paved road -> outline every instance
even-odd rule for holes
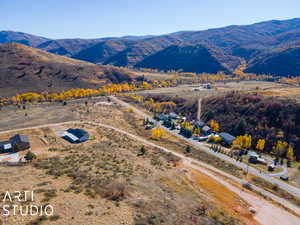
[[[221,159],[233,164],[234,165],[244,170],[244,171],[248,171],[249,173],[261,178],[273,184],[275,184],[279,187],[285,190],[291,194],[299,198],[300,198],[300,189],[289,184],[285,182],[274,178],[266,174],[255,168],[251,167],[244,163],[239,162],[232,158],[226,155],[219,153],[217,153],[208,148],[207,146],[200,142],[190,139],[185,138],[181,135],[179,135],[177,130],[170,130],[164,126],[160,126],[163,128],[167,131],[182,139],[183,139],[192,145],[205,151]],[[122,105],[124,107],[130,108],[136,113],[142,116],[143,117],[155,122],[152,117],[139,109],[130,104],[123,101],[114,96],[110,96],[110,99],[118,104]]]
[[[269,176],[274,177],[287,176],[288,174],[288,168],[285,166],[281,166],[282,170],[281,172],[276,173],[268,174]]]

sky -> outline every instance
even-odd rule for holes
[[[0,0],[0,30],[10,30],[23,32],[55,39],[64,38],[86,38],[117,37],[127,35],[157,35],[175,32],[185,30],[200,30],[221,27],[231,25],[238,25],[251,24],[257,22],[275,19],[287,19],[300,17],[300,0]]]

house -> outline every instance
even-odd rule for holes
[[[198,120],[194,122],[193,121],[193,126],[196,128],[201,128],[205,126],[205,123],[203,121],[199,120]]]
[[[169,116],[165,114],[161,114],[156,117],[157,119],[158,120],[163,120],[161,121],[165,120],[168,120],[169,118]]]
[[[262,164],[266,164],[266,160],[260,157],[256,152],[250,151],[248,153],[249,159],[248,157],[248,162],[251,163],[255,164],[258,163]]]
[[[207,135],[211,133],[211,128],[208,126],[206,125],[202,127],[202,130],[203,134]]]
[[[228,146],[232,145],[232,143],[236,138],[228,133],[224,132],[222,132],[218,135],[221,137],[223,143]]]
[[[175,112],[171,112],[170,114],[169,112],[169,118],[173,120],[178,120],[180,118]]]
[[[30,144],[29,140],[27,136],[21,134],[17,134],[9,139],[9,141],[0,142],[0,153],[5,153],[22,151],[30,148]]]
[[[89,140],[89,135],[87,131],[80,129],[75,129],[71,128],[67,130],[66,130],[63,135],[62,138],[70,142],[71,143],[81,143]]]

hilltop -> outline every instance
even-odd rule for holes
[[[122,69],[111,66],[100,66],[82,61],[72,59],[67,57],[61,56],[23,45],[14,43],[0,45],[0,94],[4,96],[12,95],[21,92],[33,91],[38,92],[46,91],[48,92],[59,91],[74,88],[98,88],[103,85],[109,83],[118,83],[131,80],[130,73]]]
[[[19,32],[5,31],[0,32],[0,43],[16,42],[39,48],[50,52],[83,60],[98,64],[110,64],[118,66],[131,66],[135,67],[148,66],[154,67],[158,69],[179,68],[187,72],[191,72],[191,68],[186,66],[184,62],[176,60],[177,54],[168,55],[173,63],[166,65],[157,64],[156,60],[157,54],[166,51],[172,46],[177,46],[178,48],[196,46],[200,45],[210,53],[192,58],[190,63],[195,65],[196,70],[193,72],[206,72],[206,68],[198,65],[200,57],[202,62],[208,60],[212,55],[220,65],[218,71],[230,72],[234,71],[242,62],[246,62],[247,67],[245,72],[251,72],[259,74],[269,74],[285,76],[299,76],[299,67],[297,64],[300,58],[299,54],[294,53],[300,45],[300,18],[287,20],[274,20],[247,25],[234,25],[221,28],[198,31],[183,31],[157,36],[142,36],[138,37],[126,36],[118,38],[114,37],[94,39],[63,39],[55,40],[36,36]],[[275,63],[278,58],[282,61],[279,63],[284,64],[289,61],[288,70],[281,68]],[[290,57],[294,59],[289,62]]]

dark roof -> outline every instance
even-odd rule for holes
[[[18,134],[16,135],[11,138],[10,139],[11,142],[16,143],[22,142],[27,143],[29,143],[29,140],[27,136],[26,135]]]
[[[228,133],[224,132],[221,132],[219,135],[223,140],[224,141],[231,144],[236,138]]]
[[[5,144],[10,144],[12,142],[8,141],[2,141],[4,142],[0,142],[0,146],[7,145]]]
[[[77,129],[71,128],[64,132],[64,136],[62,138],[70,142],[71,143],[81,143],[89,140],[89,135],[87,131],[81,129]]]

